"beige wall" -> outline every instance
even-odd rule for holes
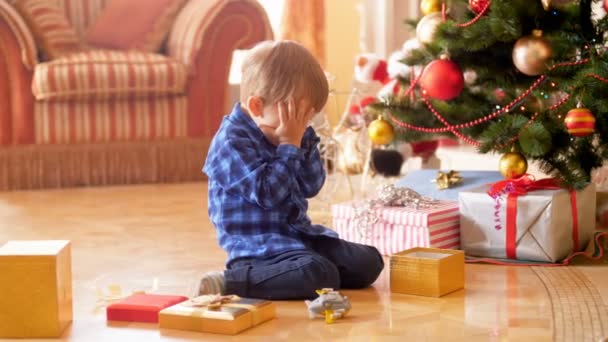
[[[360,51],[359,47],[360,27],[360,17],[357,6],[361,1],[345,0],[329,0],[325,2],[326,10],[326,27],[327,61],[326,70],[336,77],[334,87],[339,91],[338,98],[338,109],[333,103],[329,102],[330,120],[333,125],[337,123],[347,98],[342,92],[348,92],[352,87],[354,68],[354,58]]]
[[[346,103],[348,97],[347,93],[353,88],[354,61],[356,54],[363,52],[374,53],[386,59],[392,52],[400,48],[404,41],[413,35],[402,21],[407,18],[415,18],[418,14],[419,1],[413,0],[325,0],[326,12],[327,65],[326,69],[336,77],[335,87],[339,92],[337,96],[338,105],[330,103],[330,120],[333,125],[337,123]],[[368,86],[358,84],[364,93],[374,94],[377,89],[374,85]]]

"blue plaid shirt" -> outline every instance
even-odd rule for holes
[[[288,251],[306,248],[302,235],[323,235],[337,237],[336,232],[319,225],[312,225],[307,213],[308,204],[307,199],[316,195],[324,184],[325,174],[322,161],[317,147],[319,139],[313,129],[309,127],[305,132],[300,148],[287,144],[275,146],[268,141],[252,119],[241,108],[238,102],[231,114],[223,119],[221,126],[212,141],[203,170],[209,177],[208,209],[211,220],[216,228],[220,246],[228,252],[229,262],[238,258],[251,257],[260,258],[273,256]]]

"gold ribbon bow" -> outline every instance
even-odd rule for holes
[[[441,190],[448,189],[462,181],[462,177],[460,176],[459,172],[453,170],[446,173],[439,171],[437,177],[433,182],[437,183],[437,187]]]
[[[216,310],[220,308],[224,304],[240,301],[240,297],[233,295],[227,295],[223,296],[217,295],[204,295],[190,299],[188,306],[199,307],[205,307],[209,310]]]

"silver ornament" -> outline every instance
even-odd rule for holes
[[[431,44],[434,40],[434,36],[436,32],[437,28],[443,21],[443,17],[441,12],[435,12],[425,16],[421,19],[417,25],[416,30],[416,35],[419,42],[423,44]]]

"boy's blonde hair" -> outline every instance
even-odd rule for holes
[[[324,71],[311,53],[301,45],[292,41],[265,41],[255,46],[249,53],[245,59],[242,66],[241,95],[241,103],[246,103],[248,96],[259,96],[263,99],[266,106],[287,100],[291,95],[297,100],[303,98],[309,101],[315,111],[319,111],[325,106],[328,96],[328,83]]]

